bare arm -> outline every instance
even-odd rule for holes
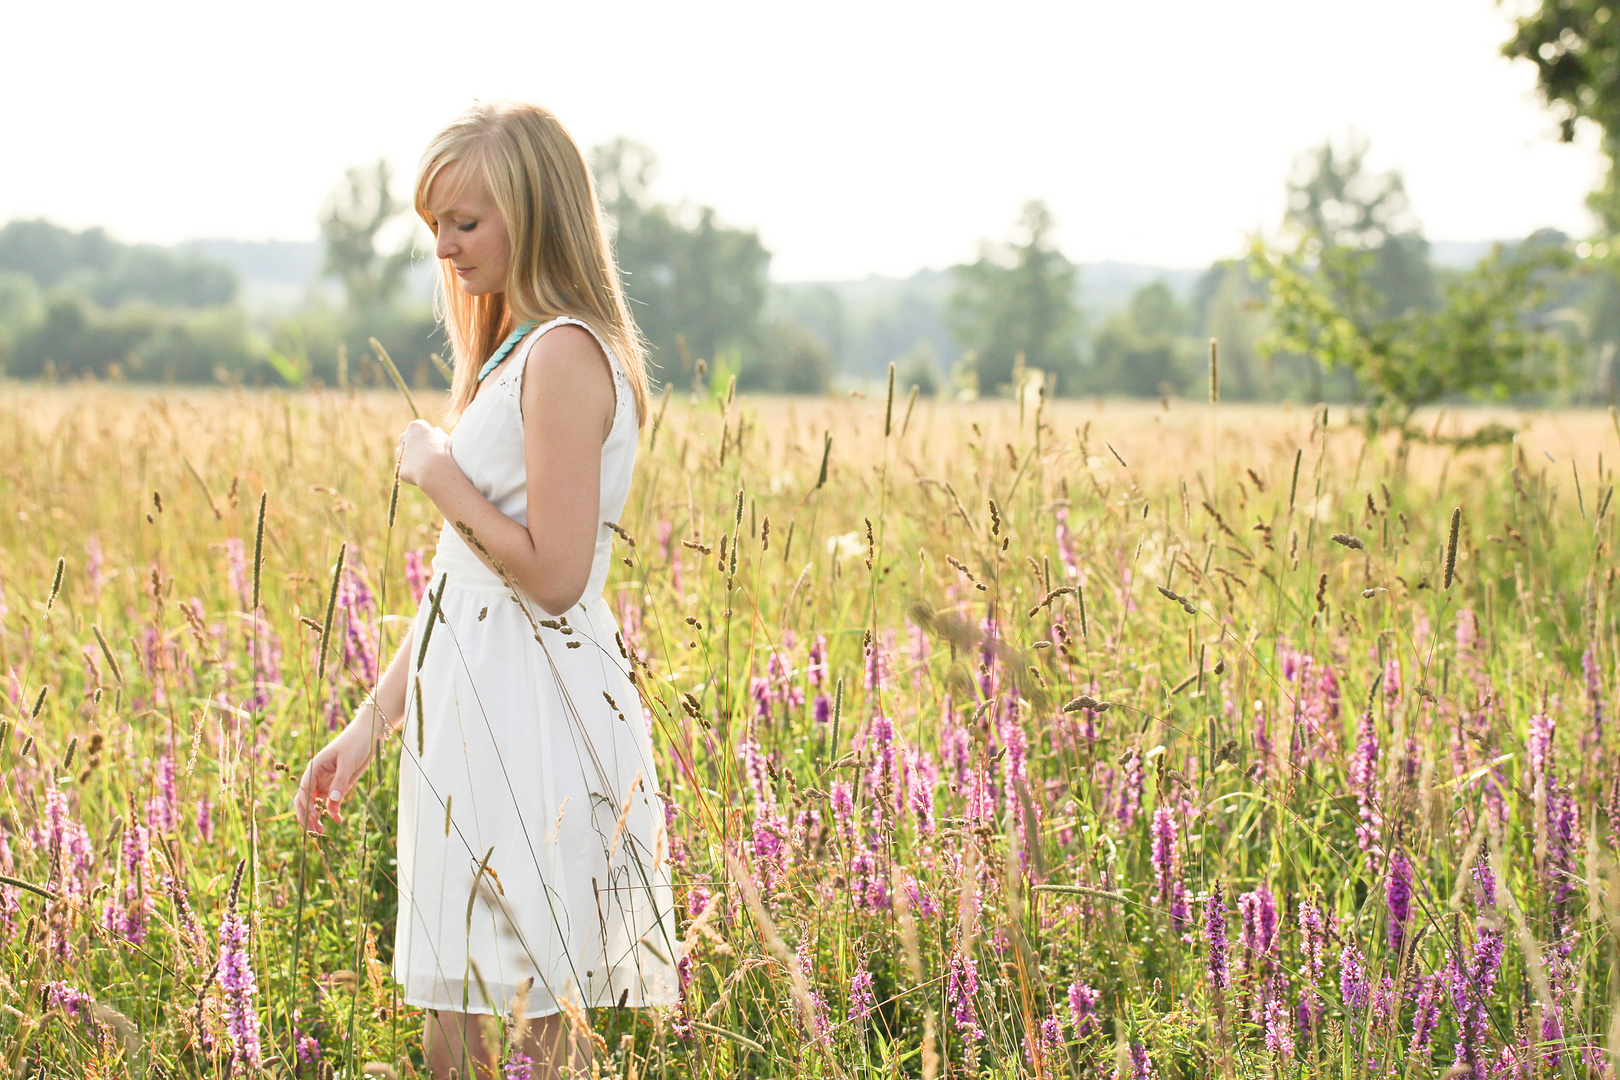
[[[368,766],[377,743],[385,739],[402,725],[414,640],[414,625],[380,678],[375,691],[363,701],[348,725],[334,737],[311,761],[301,777],[294,799],[294,813],[301,824],[317,833],[323,831],[321,819],[323,813],[341,821],[336,809]]]
[[[488,554],[472,548],[486,564],[498,563],[548,614],[562,614],[579,601],[588,580],[599,526],[601,445],[611,427],[615,392],[607,359],[588,330],[565,324],[543,335],[528,353],[523,382],[522,405],[528,513],[526,525],[510,518],[480,493],[450,457],[448,434],[415,420],[402,436],[401,479],[418,485],[451,523],[466,523]]]

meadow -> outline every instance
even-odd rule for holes
[[[658,748],[685,955],[681,1006],[661,1012],[593,1010],[600,1077],[1613,1077],[1620,887],[1620,762],[1617,758],[1614,473],[1620,435],[1612,414],[1455,411],[1419,420],[1430,441],[1368,436],[1343,409],[1014,401],[948,404],[877,397],[699,400],[680,393],[655,401],[609,587]],[[420,1015],[391,986],[395,753],[386,751],[326,838],[305,836],[289,813],[295,777],[368,688],[416,610],[440,519],[420,493],[392,488],[393,441],[412,413],[393,392],[176,391],[0,385],[0,970],[0,1076],[421,1076]],[[1520,429],[1507,445],[1445,443],[1490,420]]]

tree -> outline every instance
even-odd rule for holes
[[[1288,187],[1289,201],[1285,225],[1298,234],[1304,253],[1320,260],[1329,287],[1341,302],[1357,304],[1355,317],[1367,326],[1367,320],[1394,317],[1414,308],[1434,310],[1439,298],[1436,279],[1428,258],[1428,243],[1422,236],[1398,172],[1372,173],[1365,168],[1367,140],[1352,132],[1343,151],[1335,148],[1330,141],[1298,158]],[[1347,260],[1358,264],[1358,286],[1365,286],[1365,295],[1353,296],[1344,291],[1350,283],[1334,280],[1339,264]]]
[[[972,373],[982,393],[996,392],[1011,384],[1019,355],[1027,368],[1041,370],[1056,378],[1059,392],[1077,393],[1080,373],[1078,343],[1081,326],[1077,267],[1051,244],[1052,216],[1042,201],[1026,203],[1011,243],[987,248],[976,262],[952,267],[957,283],[947,303],[947,322],[956,341],[971,358]]]
[[[1514,35],[1501,49],[1506,56],[1528,60],[1536,66],[1539,93],[1559,122],[1562,141],[1573,142],[1578,118],[1597,124],[1602,134],[1602,148],[1610,163],[1602,186],[1588,197],[1589,206],[1599,215],[1609,233],[1620,232],[1620,140],[1620,20],[1607,0],[1543,0],[1534,11],[1517,18]]]
[[[1272,330],[1262,342],[1263,352],[1286,351],[1310,355],[1328,368],[1353,372],[1369,402],[1368,425],[1394,424],[1404,431],[1413,409],[1451,394],[1465,393],[1500,398],[1550,385],[1566,364],[1572,346],[1559,328],[1550,301],[1564,285],[1562,273],[1572,262],[1564,245],[1533,240],[1511,247],[1497,245],[1474,269],[1446,284],[1437,310],[1410,309],[1395,317],[1367,319],[1371,287],[1365,277],[1367,261],[1339,248],[1322,256],[1333,263],[1330,273],[1313,266],[1301,253],[1274,252],[1257,241],[1250,253],[1272,286]]]
[[[1092,382],[1096,387],[1140,397],[1183,392],[1195,375],[1196,351],[1190,335],[1193,317],[1163,281],[1155,281],[1136,290],[1127,309],[1111,317],[1094,338]]]
[[[392,196],[390,168],[381,160],[371,169],[352,168],[346,172],[344,184],[331,196],[319,222],[325,245],[322,277],[336,277],[342,282],[351,312],[363,323],[386,315],[396,304],[405,285],[412,255],[410,242],[391,254],[380,254],[377,247],[380,232],[406,208]]]
[[[679,361],[705,359],[712,365],[721,351],[742,350],[745,360],[763,348],[761,318],[767,297],[770,255],[755,232],[722,225],[711,207],[669,206],[652,200],[648,189],[657,167],[652,151],[622,137],[594,151],[596,177],[603,208],[613,221],[615,254],[634,318],[665,367]]]

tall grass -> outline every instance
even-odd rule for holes
[[[1367,438],[1337,413],[1220,406],[1153,408],[1029,402],[951,406],[897,400],[670,402],[648,428],[609,588],[659,749],[686,955],[682,1006],[663,1015],[594,1010],[604,1076],[1612,1076],[1620,801],[1614,711],[1613,474],[1617,433],[1605,415],[1530,416],[1516,445],[1462,451]],[[390,447],[411,410],[385,394],[135,393],[8,388],[0,392],[0,658],[8,685],[0,747],[0,1062],[7,1075],[420,1075],[420,1017],[390,985],[395,773],[386,752],[326,838],[305,837],[289,816],[293,780],[333,724],[345,721],[414,611],[439,518],[414,489],[395,493]]]

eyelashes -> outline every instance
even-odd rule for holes
[[[473,231],[476,227],[478,223],[477,221],[472,221],[455,226],[458,231],[465,233]]]

